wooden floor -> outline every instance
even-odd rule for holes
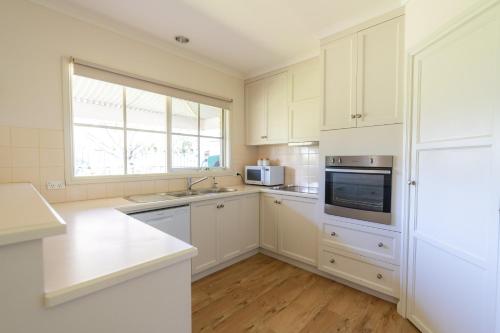
[[[193,332],[262,332],[267,333],[290,332],[362,332],[401,333],[418,332],[412,325],[397,314],[395,305],[332,281],[261,254],[259,254],[198,281],[192,284],[192,294]]]

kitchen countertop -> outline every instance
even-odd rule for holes
[[[196,248],[137,220],[125,214],[127,213],[183,205],[194,202],[262,192],[303,197],[315,199],[316,195],[278,190],[256,186],[231,186],[239,191],[195,196],[148,203],[135,203],[123,198],[116,198],[63,203],[53,205],[55,210],[67,224],[67,234],[44,238],[45,303],[50,307],[77,298],[158,269],[189,259],[197,254]]]
[[[36,190],[31,184],[25,183],[16,183],[12,184],[0,184],[0,210],[2,214],[0,221],[0,246],[31,240],[43,238],[49,236],[60,234],[65,232],[66,227],[63,221],[58,215]]]

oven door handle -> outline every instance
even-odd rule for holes
[[[328,172],[348,173],[370,174],[390,174],[393,173],[389,170],[382,170],[362,169],[355,169],[335,168],[326,168],[325,171]]]

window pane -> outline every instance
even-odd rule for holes
[[[198,135],[198,103],[188,101],[176,98],[172,98],[172,133]]]
[[[221,153],[222,149],[222,140],[213,138],[200,138],[200,167],[221,167],[223,166]]]
[[[172,135],[172,168],[198,168],[198,137],[193,137],[177,135]]]
[[[222,109],[216,107],[200,104],[200,135],[222,137]]]
[[[72,110],[74,123],[123,127],[123,87],[118,85],[84,77],[73,75],[72,82]]]
[[[126,88],[127,118],[127,128],[129,128],[162,131],[166,132],[166,96],[150,92],[132,88]]]
[[[166,173],[166,135],[164,134],[147,132],[133,131],[128,130],[127,133],[127,174]]]
[[[73,136],[74,144],[74,172],[75,176],[91,176],[114,175],[120,175],[124,174],[124,153],[123,130],[101,128],[97,128],[82,126],[74,126]]]

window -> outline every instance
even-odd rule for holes
[[[72,173],[73,177],[95,177],[163,174],[176,171],[221,168],[227,167],[225,152],[227,143],[227,138],[225,125],[227,120],[227,110],[221,107],[159,93],[156,89],[147,90],[120,84],[113,80],[107,81],[75,73],[71,75],[71,103]]]

